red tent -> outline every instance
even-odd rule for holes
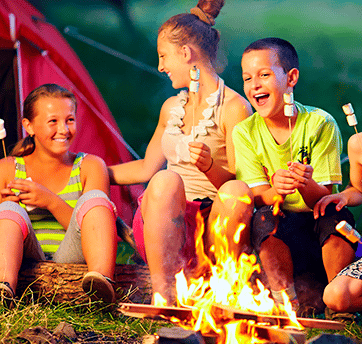
[[[108,107],[87,71],[77,56],[56,28],[45,21],[44,16],[31,5],[24,0],[0,0],[0,118],[4,118],[7,135],[5,141],[8,148],[24,135],[19,125],[22,114],[22,103],[29,92],[41,84],[50,83],[57,83],[73,91],[77,98],[78,102],[77,127],[78,131],[77,136],[72,146],[74,152],[82,151],[98,155],[103,158],[108,165],[128,161],[133,159],[126,144]],[[136,204],[136,198],[144,189],[140,186],[111,186],[111,196],[117,207],[119,214],[126,222],[130,224]]]

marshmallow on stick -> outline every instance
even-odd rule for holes
[[[346,119],[349,126],[353,126],[357,135],[358,140],[361,148],[362,150],[362,143],[360,138],[358,134],[357,127],[357,119],[353,108],[351,103],[349,103],[342,106],[342,109],[346,116]]]
[[[284,109],[284,114],[287,118],[288,117],[289,124],[290,138],[290,149],[291,161],[293,161],[292,144],[292,135],[291,118],[294,114],[294,101],[293,92],[289,93],[285,93],[283,94],[284,104],[285,102]]]
[[[361,235],[349,224],[345,221],[343,220],[336,225],[336,230],[343,235],[349,240],[353,243],[358,242],[362,243],[361,240]]]
[[[191,80],[190,82],[189,91],[195,95],[195,93],[197,93],[199,89],[199,85],[200,71],[195,65],[194,67],[190,69],[190,76]],[[195,98],[194,96],[193,106],[193,119],[192,136],[194,142],[195,140]]]
[[[4,125],[4,120],[2,119],[0,119],[0,138],[2,141],[2,143],[4,155],[5,158],[7,156],[6,153],[4,138],[6,137],[6,131]]]

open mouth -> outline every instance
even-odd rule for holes
[[[254,98],[256,101],[258,105],[264,105],[268,99],[269,98],[269,94],[263,93],[264,94],[259,94],[254,96]]]
[[[63,143],[67,141],[68,139],[69,138],[65,138],[59,139],[61,138],[58,138],[54,139],[54,141]]]

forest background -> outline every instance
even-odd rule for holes
[[[143,157],[148,143],[155,129],[162,104],[168,97],[177,93],[171,86],[171,82],[157,72],[158,59],[156,45],[158,28],[165,20],[178,13],[187,12],[197,4],[196,0],[29,0],[33,5],[45,15],[47,21],[55,25],[78,55],[92,77],[109,107],[125,139],[139,156]],[[284,1],[272,0],[226,0],[215,26],[221,34],[218,62],[219,71],[226,84],[244,96],[240,63],[243,50],[248,44],[257,39],[270,36],[279,37],[290,41],[298,52],[300,60],[300,78],[295,91],[295,99],[304,104],[320,107],[333,115],[340,127],[346,156],[348,138],[354,133],[354,128],[348,126],[341,106],[352,102],[358,121],[362,121],[362,24],[362,2],[295,0]],[[362,231],[362,206],[351,209],[355,215],[358,230]],[[100,44],[105,49],[109,48],[110,54],[82,41],[84,36]],[[348,183],[348,162],[343,164],[344,186]],[[362,122],[356,127],[362,131]]]

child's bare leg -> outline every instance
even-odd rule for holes
[[[84,217],[81,228],[82,237],[81,238],[83,254],[87,264],[89,271],[96,271],[107,277],[113,279],[114,276],[117,248],[116,223],[114,215],[112,211],[106,207],[102,206],[96,206],[89,210]]]
[[[356,278],[354,278],[347,276],[343,275],[337,277],[329,284],[327,286],[324,291],[323,300],[328,307],[333,310],[339,312],[352,312],[361,311],[362,307],[362,281]]]
[[[271,290],[274,291],[279,291],[284,290],[288,288],[293,285],[293,266],[291,254],[289,248],[282,240],[278,239],[271,235],[264,241],[261,245],[259,256],[263,267],[267,275]]]
[[[185,215],[186,201],[183,181],[177,174],[170,171],[159,171],[151,180],[144,195],[141,206],[142,215],[144,223],[144,235],[145,249],[152,282],[153,292],[158,292],[167,300],[168,304],[173,304],[175,300],[175,291],[174,287],[175,279],[175,274],[180,270],[182,263],[180,255],[180,251],[185,242]]]
[[[220,216],[221,222],[228,218],[225,234],[228,240],[229,252],[235,253],[235,257],[239,257],[242,252],[250,253],[250,224],[253,212],[254,205],[252,192],[244,182],[237,180],[227,181],[219,190],[218,194],[213,203],[207,225],[207,230],[204,236],[205,242],[205,249],[207,253],[209,249],[214,242],[214,237],[212,227],[218,217]],[[244,224],[246,227],[239,232],[237,231],[243,227]]]
[[[20,226],[15,222],[11,220],[5,219],[1,219],[0,222],[0,282],[8,282],[15,293],[16,288],[18,279],[18,273],[20,269],[22,261],[23,253],[23,235]]]
[[[341,238],[334,235],[331,235],[325,242],[322,248],[322,253],[323,261],[327,276],[329,282],[344,268],[353,262],[355,257],[355,253],[351,246],[345,241]]]

